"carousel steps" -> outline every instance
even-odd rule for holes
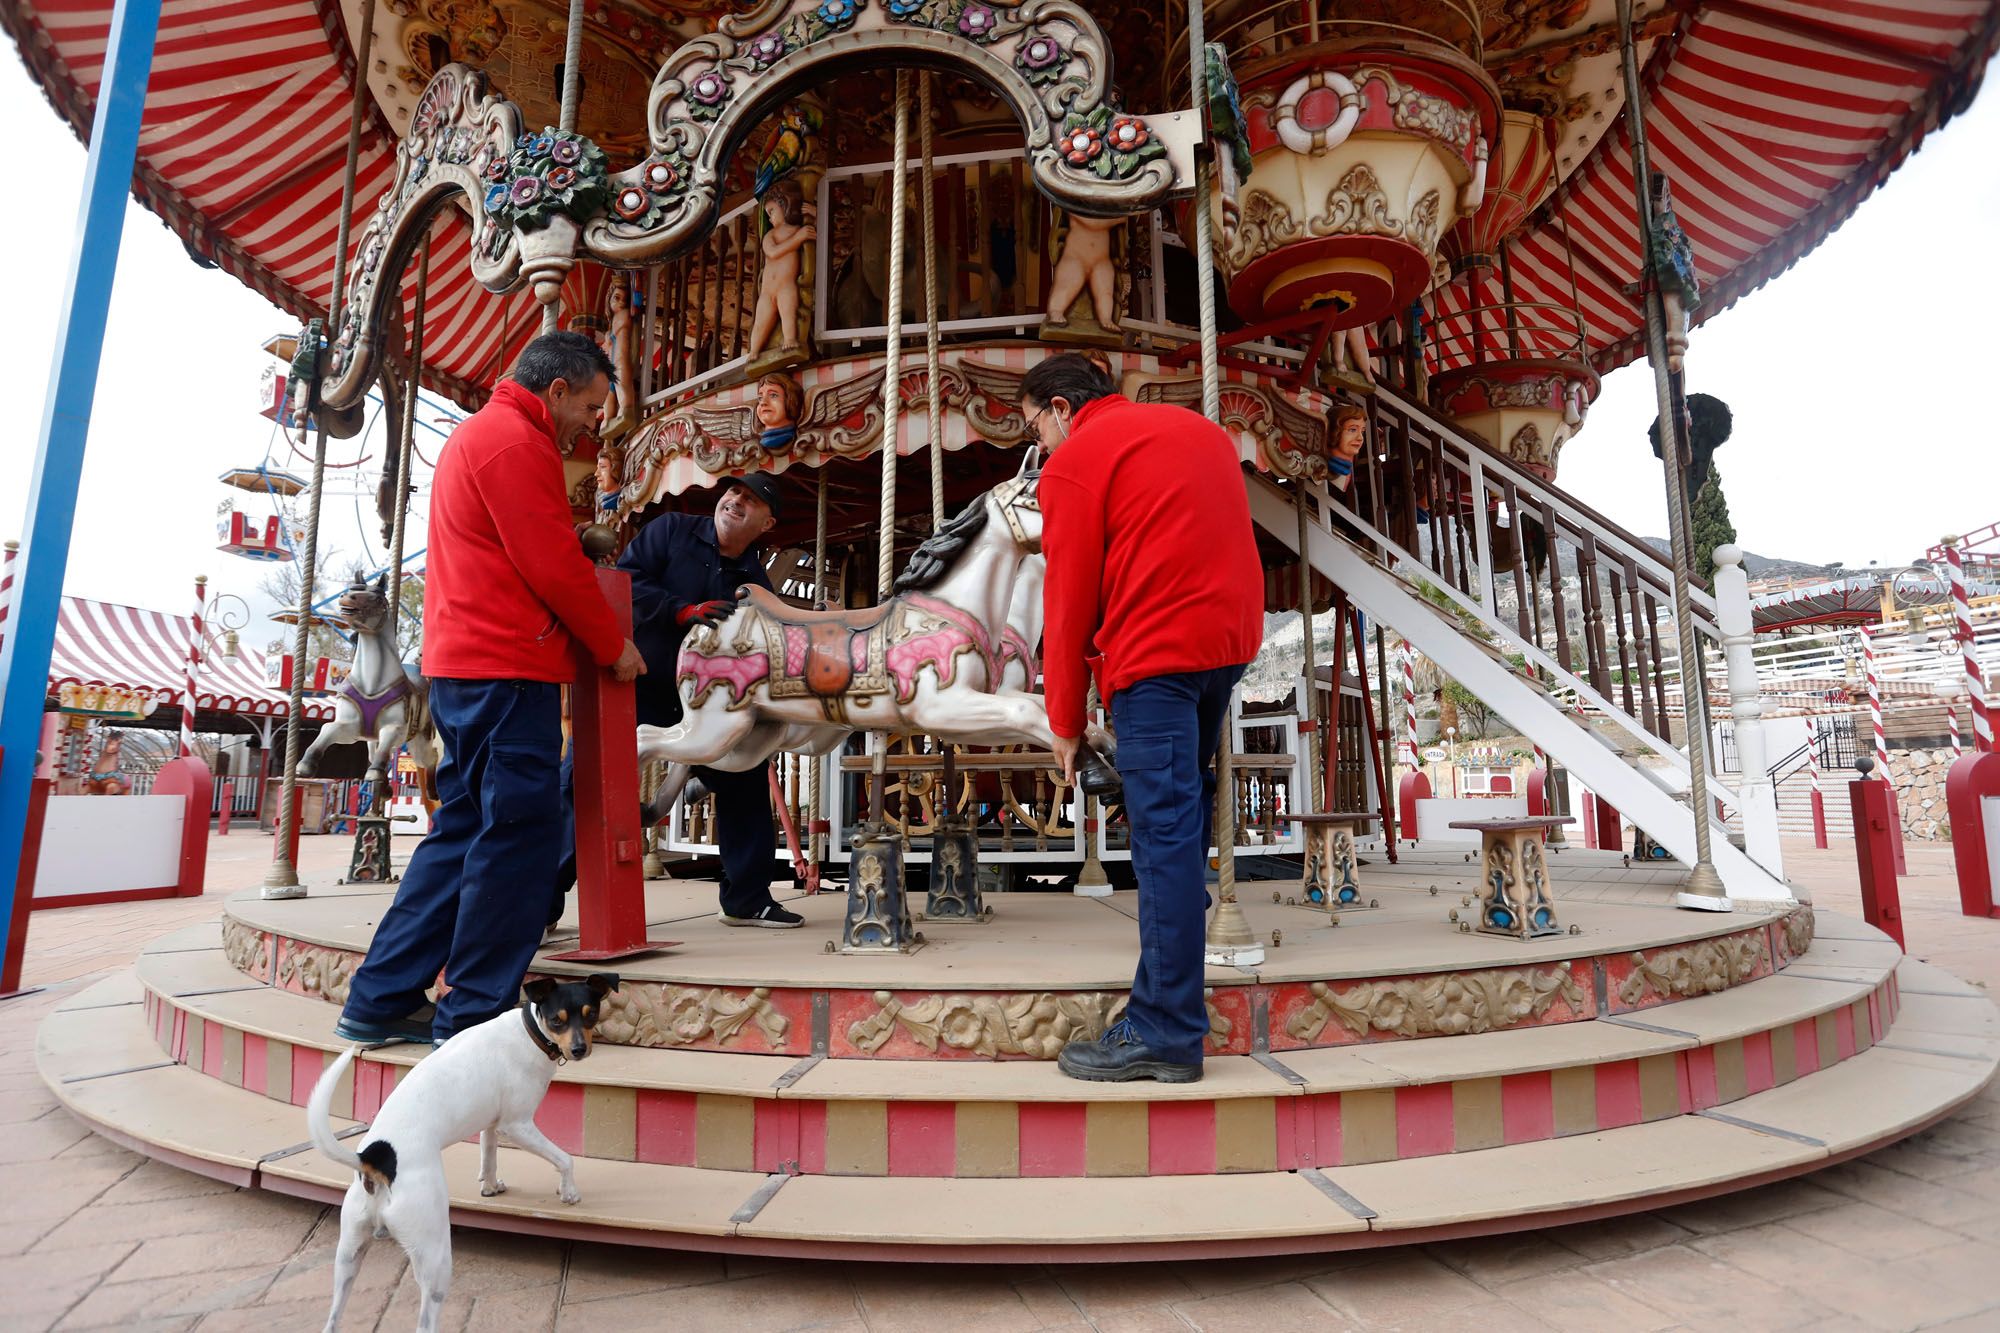
[[[555,1141],[580,1156],[695,1169],[937,1179],[1253,1174],[1443,1156],[1675,1119],[1715,1109],[1855,1059],[1894,1034],[1902,1003],[1898,979],[1915,965],[1871,928],[1821,914],[1826,932],[1783,970],[1723,991],[1590,1020],[1417,1040],[1377,1040],[1209,1059],[1199,1084],[1086,1084],[1064,1078],[1050,1061],[837,1059],[598,1044],[589,1060],[559,1068],[538,1120]],[[330,1003],[255,980],[189,934],[142,955],[135,967],[150,1063],[178,1062],[203,1077],[298,1108],[338,1051]],[[333,1100],[337,1112],[369,1116],[423,1051],[389,1046],[358,1060]],[[1985,1006],[1997,1029],[1925,1027],[1958,1048],[2000,1035],[2000,1012]],[[1957,987],[1945,974],[1924,974],[1930,986]]]
[[[490,1200],[477,1195],[475,1146],[447,1150],[455,1220],[467,1226],[681,1248],[902,1260],[1089,1261],[1199,1254],[1279,1253],[1413,1242],[1530,1228],[1659,1207],[1805,1172],[1888,1143],[1946,1115],[1985,1087],[2000,1060],[2000,1016],[1982,994],[1925,965],[1905,961],[1896,973],[1909,999],[1880,1043],[1832,1066],[1702,1113],[1525,1143],[1411,1159],[1226,1175],[1144,1175],[1075,1181],[1056,1178],[941,1179],[918,1176],[790,1175],[578,1157],[582,1204],[566,1208],[555,1199],[551,1168],[525,1153],[503,1148],[501,1173],[510,1190]],[[72,1113],[115,1140],[175,1164],[239,1184],[332,1202],[345,1190],[349,1174],[306,1145],[302,1112],[283,1101],[157,1057],[154,1032],[128,978],[118,978],[75,996],[41,1025],[36,1048],[40,1073]],[[336,1133],[358,1124],[337,1116]]]

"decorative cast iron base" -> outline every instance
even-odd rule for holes
[[[1363,895],[1358,879],[1358,861],[1354,840],[1356,830],[1376,817],[1371,814],[1357,812],[1296,815],[1291,817],[1303,826],[1307,844],[1301,896],[1311,905],[1325,907],[1331,911],[1368,909],[1378,902]]]
[[[991,920],[991,911],[984,906],[978,875],[978,839],[969,821],[954,817],[938,821],[933,839],[931,874],[924,914],[926,921],[983,923]]]
[[[1485,821],[1490,826],[1482,829],[1481,877],[1484,889],[1476,905],[1478,913],[1476,931],[1525,940],[1564,933],[1558,922],[1549,885],[1543,840],[1544,829],[1529,821]]]
[[[391,829],[386,805],[381,799],[380,784],[370,780],[362,785],[360,803],[350,867],[341,883],[388,883],[395,879],[391,857]]]
[[[840,953],[906,952],[921,942],[914,929],[907,899],[904,852],[900,836],[895,830],[878,824],[864,824],[851,846],[851,867],[846,906],[838,947]]]

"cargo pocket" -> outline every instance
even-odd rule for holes
[[[495,744],[489,751],[486,779],[486,810],[489,823],[519,825],[557,822],[560,817],[559,765],[550,755],[536,748]]]
[[[1171,827],[1187,794],[1176,791],[1174,779],[1174,742],[1171,736],[1122,736],[1117,745],[1115,763],[1124,788],[1124,806],[1128,821],[1136,831],[1157,833]]]

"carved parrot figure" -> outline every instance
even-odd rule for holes
[[[817,109],[794,101],[785,107],[759,154],[753,185],[753,193],[760,199],[776,181],[796,170],[809,157],[812,141],[823,127],[823,117]]]

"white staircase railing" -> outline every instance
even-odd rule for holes
[[[1693,822],[1685,801],[1690,767],[1674,731],[1684,732],[1671,569],[1652,547],[1545,482],[1385,389],[1369,399],[1376,439],[1342,494],[1310,486],[1310,561],[1360,605],[1394,628],[1678,856],[1694,860]],[[1717,823],[1712,857],[1734,897],[1788,900],[1774,838],[1757,849],[1767,865],[1759,865],[1726,842]],[[1253,515],[1271,537],[1296,549],[1295,497],[1269,479],[1251,482]],[[1723,645],[1713,596],[1695,591],[1696,639],[1721,663]],[[1746,796],[1717,780],[1710,763],[1710,789],[1717,801],[1740,808]],[[1568,715],[1577,706],[1610,724],[1609,737]],[[1748,798],[1770,803],[1768,783]],[[1723,684],[1719,670],[1709,682],[1711,697]]]

